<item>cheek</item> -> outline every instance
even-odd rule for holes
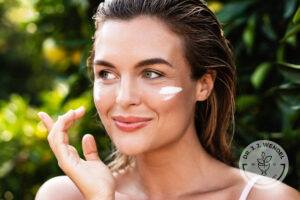
[[[181,102],[186,91],[183,91],[183,87],[168,85],[157,87],[150,86],[146,84],[141,83],[137,89],[140,91],[138,95],[139,95],[142,101],[141,103],[145,103],[148,102],[149,107],[153,107],[157,108],[160,107],[164,107],[163,105],[169,106],[171,105],[175,105]],[[93,92],[94,102],[96,107],[99,114],[100,115],[107,112],[112,105],[115,101],[116,95],[116,86],[112,85],[112,86],[103,85],[100,83],[95,82],[94,85]]]
[[[162,87],[159,91],[158,94],[163,101],[167,101],[172,99],[176,97],[178,93],[180,93],[183,89],[182,87],[168,86],[164,86],[166,87]]]
[[[176,86],[166,86],[161,88],[155,93],[146,93],[145,96],[145,102],[147,102],[147,107],[154,111],[157,115],[157,122],[153,128],[157,134],[153,134],[153,138],[149,139],[149,143],[157,147],[156,145],[160,146],[168,142],[174,141],[181,137],[184,132],[187,126],[189,126],[192,112],[192,104],[191,91],[187,88],[180,87]]]
[[[178,86],[178,84],[171,85],[160,87],[158,90],[147,93],[144,93],[149,95],[150,96],[146,97],[148,104],[149,102],[149,108],[151,104],[153,106],[152,108],[157,111],[159,115],[168,116],[167,118],[171,120],[175,118],[178,118],[185,117],[186,114],[190,114],[192,112],[194,100],[194,94],[193,96],[194,91],[192,87],[186,85]]]
[[[150,88],[147,90],[145,86],[144,88],[144,92],[142,93],[142,97],[143,101],[146,105],[149,108],[155,112],[159,115],[164,115],[170,112],[174,112],[175,108],[182,104],[183,98],[184,89],[181,87],[168,85],[170,86],[163,86],[155,88]]]
[[[148,85],[150,84],[139,83],[141,84],[137,84],[140,86],[139,90],[141,91],[140,94],[142,99],[158,102],[156,103],[166,103],[169,101],[170,101],[175,98],[182,92],[183,88],[179,86],[173,86],[177,84],[166,84],[158,86]]]
[[[103,114],[107,112],[113,101],[112,101],[115,95],[114,96],[114,91],[115,89],[111,86],[104,86],[100,84],[95,83],[93,89],[93,96],[95,105],[98,112],[101,118],[102,118]]]

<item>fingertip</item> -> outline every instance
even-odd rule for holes
[[[83,134],[82,141],[85,141],[87,138],[89,134],[85,134],[84,136]]]
[[[85,134],[82,139],[82,144],[85,148],[86,149],[92,150],[97,148],[96,146],[96,142],[93,136],[94,135],[89,134]]]
[[[44,120],[45,118],[45,112],[40,111],[40,112],[37,113],[37,115],[38,115],[40,119]]]
[[[84,115],[85,111],[85,110],[84,106],[82,106],[80,107],[75,110],[76,116],[78,118],[82,117]]]
[[[94,136],[88,133],[83,136],[85,137],[92,137]]]
[[[82,139],[82,142],[86,144],[89,144],[90,146],[91,142],[93,142],[94,138],[91,134],[90,134],[85,134]]]
[[[47,113],[43,112],[38,112],[37,114],[41,120],[48,130],[50,130],[52,127],[53,122],[52,119]]]
[[[99,157],[97,148],[96,143],[94,137],[90,134],[85,134],[82,139],[82,144],[84,156],[85,156],[86,160],[99,160]]]
[[[37,114],[41,120],[47,122],[45,121],[49,122],[47,121],[52,121],[51,117],[46,113],[41,111],[42,112],[38,112],[38,114]]]

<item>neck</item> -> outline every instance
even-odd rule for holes
[[[200,188],[204,190],[210,185],[206,182],[215,176],[211,172],[216,170],[216,167],[220,165],[219,162],[214,159],[204,150],[197,137],[195,129],[188,129],[187,131],[180,140],[161,149],[159,149],[136,156],[136,166],[135,175],[139,183],[143,187],[145,191],[151,198],[149,199],[156,199],[163,198],[167,196],[180,196],[185,193],[188,193]]]

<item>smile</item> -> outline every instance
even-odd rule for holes
[[[147,118],[133,117],[124,117],[118,116],[120,117],[113,117],[114,122],[117,128],[121,130],[121,131],[128,132],[132,132],[144,127],[148,125],[151,118]]]
[[[147,125],[149,121],[139,122],[130,123],[117,121],[114,121],[116,126],[121,130],[127,132],[132,132],[136,130],[144,127],[147,126]]]

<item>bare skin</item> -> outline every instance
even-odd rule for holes
[[[107,181],[102,177],[110,176],[108,170],[103,170],[102,166],[97,169],[93,164],[91,167],[92,171],[89,170],[90,165],[83,161],[86,170],[79,170],[82,172],[74,172],[68,168],[63,168],[66,173],[69,177],[66,176],[56,177],[44,184],[37,194],[36,199],[72,199],[76,200],[89,199],[106,199],[129,200],[160,199],[237,199],[246,183],[241,177],[238,169],[232,168],[214,159],[204,152],[200,144],[199,148],[202,153],[193,159],[191,155],[198,155],[192,153],[178,154],[177,162],[186,162],[181,171],[178,163],[174,166],[170,160],[153,163],[148,164],[146,169],[144,167],[142,173],[143,177],[139,174],[141,170],[138,164],[135,168],[130,168],[123,174],[118,175],[114,177],[115,185],[114,196],[107,196],[103,189],[100,195],[98,189],[108,186]],[[264,190],[253,188],[249,195],[248,199],[299,199],[299,193],[287,185],[281,184],[272,189]],[[85,157],[89,160],[92,156],[88,154],[90,148],[95,154],[95,147],[93,143],[87,144],[86,140],[93,138],[87,134],[83,139],[83,146]],[[148,182],[155,182],[159,187],[153,187],[152,191],[145,190],[145,178],[148,178]],[[76,113],[73,117],[72,122],[82,115],[81,111],[72,111]],[[151,170],[155,176],[145,176],[145,170]],[[44,123],[49,123],[51,119],[44,116]],[[188,170],[193,170],[197,168],[200,169],[193,172],[196,174],[190,174]],[[91,194],[94,188],[97,195],[93,196],[85,194]],[[86,181],[84,181],[86,176],[90,181],[93,176],[91,184]],[[167,166],[166,171],[159,171],[163,166]],[[159,172],[164,173],[159,175],[163,178],[157,179]],[[164,181],[166,187],[159,181]],[[96,162],[101,162],[95,157]],[[80,182],[75,185],[76,181]],[[223,181],[215,181],[220,179]],[[73,157],[78,157],[78,154]],[[207,168],[202,166],[209,166]]]
[[[67,139],[68,135],[67,131],[73,122],[83,116],[83,110],[70,111],[55,122],[52,118],[45,113],[39,115],[50,133],[48,139],[51,148],[58,160],[60,166],[68,177],[55,178],[44,184],[38,192],[36,199],[107,199],[129,200],[164,199],[238,199],[246,183],[240,175],[239,170],[231,167],[215,159],[204,150],[197,137],[194,121],[194,108],[196,101],[205,101],[213,90],[215,74],[212,70],[197,81],[190,80],[190,69],[184,57],[181,39],[165,25],[156,19],[145,17],[140,17],[129,21],[106,21],[99,33],[102,37],[96,38],[95,61],[104,60],[115,65],[112,67],[108,67],[101,64],[95,64],[94,69],[95,78],[94,89],[94,102],[102,122],[110,137],[121,152],[135,157],[136,165],[123,174],[114,177],[99,158],[94,139],[91,135],[84,136],[82,142],[85,160],[81,159],[75,150],[71,147]],[[134,114],[151,117],[149,125],[133,134],[126,134],[118,129],[114,124],[112,116],[119,113]],[[248,199],[299,199],[298,192],[282,183],[275,190],[277,192],[263,191],[253,188]],[[182,91],[168,101],[164,101],[154,92],[165,86],[181,86]],[[148,70],[146,77],[143,70],[135,68],[136,64],[146,59],[158,57],[163,58],[172,64],[173,68],[160,63],[144,66]],[[164,76],[157,79],[151,79],[159,76],[148,69],[163,72]],[[64,188],[64,192],[57,195],[58,188]],[[106,69],[105,77],[101,72]],[[137,90],[139,85],[143,91]]]
[[[239,170],[228,166],[214,159],[205,152],[199,143],[195,142],[195,138],[188,138],[188,133],[178,145],[182,145],[186,151],[180,151],[174,150],[173,154],[177,154],[177,158],[173,157],[162,150],[156,155],[154,151],[152,155],[158,157],[153,157],[137,156],[137,164],[135,168],[130,168],[123,174],[118,175],[112,179],[115,185],[114,196],[108,196],[103,194],[108,194],[103,190],[97,190],[100,188],[110,191],[111,186],[104,177],[111,177],[110,173],[98,158],[98,153],[92,136],[88,135],[84,136],[82,145],[87,162],[81,160],[83,168],[78,171],[72,169],[72,165],[66,168],[66,164],[59,164],[68,176],[56,177],[45,183],[38,192],[36,199],[72,199],[76,200],[89,199],[112,199],[123,200],[164,199],[238,199],[242,190],[246,183],[244,179],[240,176]],[[58,127],[57,123],[61,125],[63,131],[56,132],[65,138],[62,143],[68,146],[67,130],[75,120],[79,119],[83,114],[83,109],[78,110],[71,111],[64,115],[65,120],[61,119],[54,123],[52,119],[46,114],[40,114],[43,121],[50,131],[49,138],[50,145],[58,159],[62,163],[64,156],[60,155],[52,140],[53,127]],[[262,190],[254,188],[250,193],[248,199],[298,199],[299,195],[297,191],[283,184],[281,184],[269,190]],[[77,152],[73,150],[69,153],[73,154],[72,158],[78,161],[78,156]],[[172,148],[176,148],[172,144],[165,149]],[[90,166],[88,161],[97,163]],[[90,183],[84,180],[92,180]],[[93,197],[93,190],[96,191]],[[179,164],[184,162],[184,166]],[[65,119],[69,116],[69,120]],[[59,141],[58,137],[55,141]],[[91,140],[90,144],[87,140]],[[176,158],[176,162],[172,161]],[[164,156],[160,158],[159,155]]]
[[[59,166],[65,173],[76,185],[86,199],[108,199],[114,195],[115,187],[115,182],[113,177],[106,165],[100,160],[95,141],[92,135],[86,134],[82,140],[82,144],[85,160],[80,158],[75,148],[69,144],[68,134],[68,130],[73,123],[84,115],[84,108],[82,106],[76,110],[71,110],[62,116],[61,115],[55,123],[50,116],[45,113],[38,113],[41,119],[49,131],[48,140],[50,146],[57,159]],[[92,177],[96,180],[102,180],[97,184],[89,178]]]

